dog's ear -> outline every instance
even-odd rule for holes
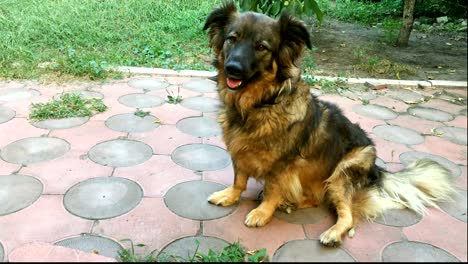
[[[228,25],[233,18],[237,15],[237,8],[235,4],[231,1],[226,1],[222,6],[218,8],[213,10],[209,15],[202,30],[206,30],[209,28],[210,47],[217,53],[222,49],[224,41],[225,35],[226,25]]]
[[[279,65],[288,68],[295,65],[295,61],[299,58],[302,53],[304,46],[310,49],[312,48],[311,40],[310,39],[310,35],[304,23],[296,19],[286,12],[283,12],[280,17],[278,21],[280,28],[280,35],[281,39],[280,44],[278,55],[279,61],[278,60]],[[284,77],[288,78],[287,76]]]

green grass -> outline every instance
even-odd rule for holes
[[[108,0],[104,1],[92,0],[77,1],[73,0],[21,0],[1,0],[0,5],[0,78],[31,78],[47,74],[81,76],[98,79],[108,77],[103,71],[108,65],[158,67],[176,69],[196,69],[207,70],[211,66],[206,61],[210,54],[206,32],[201,31],[208,13],[221,1],[195,0],[180,0],[176,1],[156,0]]]
[[[55,119],[75,117],[82,117],[91,116],[97,113],[105,111],[107,108],[107,106],[103,104],[102,99],[95,98],[89,99],[83,99],[80,95],[71,93],[67,93],[62,95],[60,99],[51,101],[46,103],[33,103],[31,108],[31,112],[28,119],[39,121],[49,119]]]

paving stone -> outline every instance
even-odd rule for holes
[[[412,146],[413,150],[421,152],[425,152],[444,157],[457,164],[463,165],[467,165],[467,150],[466,146],[453,143],[443,138],[435,136],[426,136],[423,144]]]
[[[318,97],[322,95],[323,93],[320,89],[314,88],[310,88],[310,93],[315,96]]]
[[[353,100],[371,100],[376,98],[377,97],[374,93],[370,92],[368,92],[356,89],[353,89],[349,90],[347,89],[340,92],[341,95]]]
[[[419,222],[422,218],[422,216],[408,209],[391,209],[384,212],[383,215],[375,219],[375,222],[386,225],[391,226],[400,227],[404,227],[413,225]]]
[[[452,115],[455,114],[466,107],[466,106],[454,104],[449,102],[445,100],[437,99],[432,99],[427,102],[421,103],[419,106],[427,108],[436,109],[452,114]]]
[[[154,129],[160,126],[159,123],[159,119],[153,116],[149,115],[142,117],[137,116],[133,113],[123,113],[125,114],[120,114],[110,117],[105,123],[107,127],[116,131],[131,133],[137,133],[149,131]]]
[[[384,120],[395,119],[398,115],[394,112],[388,108],[383,106],[369,104],[367,105],[357,105],[353,106],[353,111],[361,115],[372,118],[377,119]]]
[[[176,214],[183,217],[195,220],[208,220],[223,217],[231,213],[237,208],[237,205],[226,207],[214,205],[208,202],[207,199],[211,194],[217,191],[223,190],[226,186],[217,183],[204,181],[199,181],[190,181],[177,184],[167,191],[164,197],[164,200],[167,207]],[[186,201],[190,201],[190,206],[187,206]]]
[[[176,127],[183,132],[196,137],[205,137],[221,135],[222,131],[221,127],[218,122],[213,119],[205,117],[191,117],[180,120],[178,123],[177,121]]]
[[[135,88],[146,90],[155,90],[164,89],[169,86],[169,83],[161,79],[147,78],[142,78],[138,79],[135,79],[128,82],[128,85]]]
[[[406,114],[402,114],[404,115],[400,115],[395,119],[391,120],[387,120],[388,125],[394,125],[403,127],[411,129],[422,134],[431,134],[433,129],[437,128],[438,127],[443,126],[443,123],[424,119],[414,116]]]
[[[1,158],[6,161],[12,163],[25,165],[54,159],[63,155],[70,149],[70,145],[65,141],[61,139],[57,138],[41,137],[33,137],[19,140],[9,144],[1,150]]]
[[[23,209],[29,206],[37,200],[42,193],[43,189],[42,183],[37,179],[33,177],[24,175],[17,174],[5,175],[7,176],[0,175],[0,216],[9,214]]]
[[[213,237],[201,236],[192,236],[190,237],[186,237],[176,240],[172,242],[162,249],[157,256],[165,261],[173,262],[177,262],[181,261],[186,262],[190,260],[196,253],[200,253],[208,256],[209,251],[212,250],[217,253],[222,251],[229,243],[221,239]],[[179,257],[183,259],[181,259],[174,257]],[[198,240],[199,244],[196,243]]]
[[[451,114],[443,111],[432,108],[422,107],[419,106],[415,107],[411,107],[406,111],[412,115],[413,115],[429,120],[442,122],[447,121],[453,120],[454,118]]]
[[[69,212],[77,216],[88,219],[105,219],[115,217],[123,214],[131,210],[138,205],[143,196],[143,192],[140,186],[134,182],[125,178],[115,177],[96,177],[79,183],[71,187],[66,193],[64,197],[64,206]]]
[[[384,169],[386,169],[386,167],[387,167],[385,163],[382,159],[378,158],[376,158],[375,164]]]
[[[347,252],[340,248],[333,248],[324,246],[317,240],[296,240],[292,241],[289,241],[282,246],[274,253],[272,261],[275,262],[343,262],[355,262],[355,259]]]
[[[429,153],[413,151],[409,151],[401,154],[400,159],[403,165],[408,166],[408,165],[416,160],[423,159],[430,159],[435,161],[442,165],[451,171],[453,176],[457,177],[461,175],[461,170],[458,165],[443,157],[435,155]]]
[[[389,89],[386,91],[386,95],[392,97],[392,98],[400,100],[407,103],[414,103],[421,102],[421,100],[425,98],[422,94],[406,89]]]
[[[6,261],[5,258],[5,252],[2,244],[0,242],[0,262],[4,262]]]
[[[366,117],[362,115],[356,113],[351,110],[349,110],[344,112],[344,115],[353,123],[355,123],[359,125],[365,132],[370,133],[371,133],[374,127],[382,125],[386,125],[386,122],[383,120],[375,119]]]
[[[155,95],[145,94],[130,94],[122,96],[117,100],[121,103],[127,106],[131,107],[140,108],[144,108],[155,107],[163,105],[166,102],[160,97]]]
[[[457,144],[467,145],[467,132],[468,132],[466,128],[452,127],[445,126],[443,127],[439,127],[435,129],[435,132],[438,133],[442,134],[441,136],[446,139]]]
[[[203,112],[217,112],[220,107],[220,101],[212,98],[204,97],[191,97],[182,100],[181,105],[186,108]]]
[[[385,96],[378,96],[377,98],[370,101],[372,104],[384,106],[396,112],[406,112],[406,111],[409,106],[409,105],[399,100],[395,99]]]
[[[98,235],[90,234],[83,234],[61,240],[54,243],[54,245],[65,247],[78,250],[89,253],[92,253],[111,258],[118,259],[119,257],[118,251],[123,249],[122,245],[116,241],[112,239]]]
[[[467,108],[460,110],[458,113],[458,114],[466,117],[468,114],[468,109]]]
[[[41,129],[31,126],[27,119],[23,118],[15,118],[7,122],[0,124],[0,135],[9,135],[7,136],[0,136],[0,149],[13,142],[22,139],[32,137],[37,137],[45,135],[50,131]]]
[[[79,90],[77,91],[71,91],[63,93],[57,94],[52,98],[55,100],[59,100],[63,95],[64,94],[76,94],[80,96],[81,98],[86,99],[103,99],[104,97],[105,96],[101,93],[96,91],[83,90]]]
[[[227,151],[219,147],[211,145],[203,144],[190,144],[186,145],[183,145],[174,150],[174,152],[170,155],[175,163],[186,168],[198,171],[214,170],[218,170],[224,168],[230,164],[231,164],[231,160],[230,156]]]
[[[318,223],[324,220],[325,218],[330,216],[331,214],[330,210],[324,206],[317,206],[319,207],[293,210],[289,215],[288,213],[278,210],[275,211],[274,216],[282,220],[295,224],[311,224]]]
[[[460,221],[467,222],[467,191],[458,189],[458,194],[453,197],[455,201],[449,201],[437,204],[445,211],[445,212],[454,217],[460,220]]]
[[[468,125],[468,119],[465,114],[465,116],[458,115],[460,116],[456,116],[454,120],[448,122],[444,122],[445,125],[448,126],[453,127],[464,128],[466,129]]]
[[[4,123],[14,118],[16,114],[16,112],[15,111],[7,107],[0,106],[0,124],[3,123]]]
[[[460,262],[457,258],[445,251],[441,249],[428,244],[416,242],[399,242],[393,243],[389,245],[383,250],[382,255],[382,262],[404,262],[406,263],[411,262]]]
[[[59,129],[65,129],[74,127],[79,126],[85,123],[89,120],[89,117],[70,117],[72,118],[51,119],[44,120],[40,121],[31,121],[32,125],[39,128],[52,130]]]
[[[151,147],[141,142],[133,140],[128,140],[119,139],[103,142],[98,144],[89,150],[88,157],[93,161],[97,163],[105,166],[116,167],[124,167],[133,166],[144,162],[149,159],[153,155],[153,151]]]
[[[215,92],[217,91],[216,82],[210,80],[204,79],[193,79],[189,81],[184,83],[183,84],[183,88],[185,88],[194,91],[204,93],[211,92]]]
[[[376,135],[386,140],[398,143],[410,145],[415,145],[420,144],[424,142],[424,137],[418,133],[411,129],[405,128],[399,126],[385,125],[382,125],[374,127],[373,132]]]
[[[1,89],[0,92],[0,103],[12,102],[17,101],[27,100],[40,95],[40,92],[36,90],[31,89],[19,88],[13,88],[9,89]]]

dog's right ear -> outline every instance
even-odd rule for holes
[[[226,27],[230,22],[237,14],[237,8],[235,4],[231,1],[226,1],[222,6],[218,8],[213,10],[208,17],[203,28],[203,30],[209,29],[210,46],[214,51],[217,55],[221,50],[224,43],[225,33]]]

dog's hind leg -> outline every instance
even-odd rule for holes
[[[242,192],[246,189],[248,178],[247,174],[243,173],[236,169],[235,174],[234,183],[232,186],[228,187],[221,191],[215,192],[208,197],[208,201],[213,204],[218,205],[225,206],[229,206],[237,202],[240,198]]]

